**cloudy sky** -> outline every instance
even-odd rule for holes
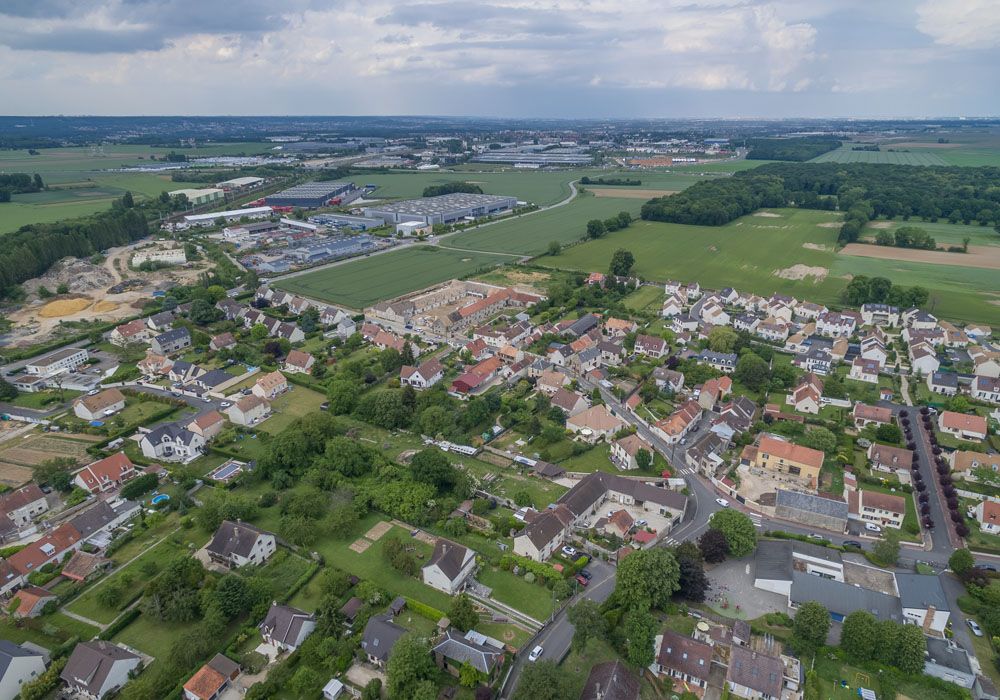
[[[0,9],[0,114],[426,114],[578,117],[932,116],[1000,115],[1000,0],[981,0],[263,0],[1,0]]]

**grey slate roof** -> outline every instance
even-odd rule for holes
[[[565,332],[571,335],[578,337],[583,335],[600,324],[600,318],[593,314],[586,314],[572,323]]]
[[[887,620],[902,622],[902,611],[899,599],[894,596],[809,574],[796,571],[792,575],[792,582],[790,600],[795,605],[810,601],[817,601],[826,607],[830,612],[845,616],[858,610],[864,610],[871,613],[880,621]]]
[[[93,507],[72,518],[70,522],[80,533],[85,538],[105,527],[123,513],[138,508],[138,503],[125,500],[113,508],[107,501],[101,501]]]
[[[925,638],[928,659],[941,666],[967,674],[972,674],[971,664],[967,653],[961,648],[944,639],[929,637]]]
[[[784,667],[780,659],[750,650],[741,646],[732,646],[727,679],[737,684],[750,688],[771,697],[780,698],[782,694]]]
[[[465,547],[442,539],[438,539],[435,545],[431,558],[426,566],[430,566],[437,565],[440,569],[452,582],[460,573],[468,551]]]
[[[259,627],[262,632],[270,634],[271,638],[290,646],[296,646],[304,623],[314,620],[313,616],[293,607],[274,603],[271,607],[265,619]]]
[[[810,557],[824,559],[833,563],[841,563],[841,557],[839,552],[818,545],[790,540],[763,540],[758,543],[755,555],[755,577],[761,579],[792,581],[793,557],[793,551]]]
[[[848,516],[848,504],[845,502],[810,494],[778,489],[776,496],[776,506],[784,506],[798,510],[812,512],[831,517],[840,518],[846,520]]]
[[[235,554],[247,558],[260,535],[272,534],[243,522],[236,522],[225,520],[220,525],[212,539],[206,546],[206,550],[229,559]]]
[[[640,691],[640,680],[619,660],[598,664],[592,668],[579,700],[638,700]]]
[[[168,343],[184,338],[190,339],[190,333],[186,327],[180,327],[182,328],[172,329],[160,334],[155,337],[156,342],[162,345]]]
[[[190,445],[194,442],[195,434],[183,426],[177,423],[169,423],[156,427],[144,436],[147,439],[153,444],[159,444],[165,442],[176,444]]]
[[[365,628],[361,644],[362,649],[368,654],[383,662],[387,661],[393,647],[398,640],[407,633],[406,629],[393,622],[391,614],[371,617]]]
[[[93,695],[99,696],[115,662],[125,660],[140,660],[138,656],[108,641],[94,640],[77,644],[59,676],[72,686],[84,688]]]
[[[926,609],[933,606],[936,610],[950,611],[949,605],[939,578],[932,575],[922,575],[914,573],[901,573],[896,575],[896,581],[902,608],[913,608]]]
[[[455,630],[449,629],[442,640],[433,648],[433,652],[451,660],[456,666],[460,666],[467,661],[478,670],[489,675],[501,657],[501,651],[477,643],[463,637]]]

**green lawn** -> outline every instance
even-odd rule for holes
[[[665,294],[663,287],[656,285],[647,285],[640,288],[629,295],[623,300],[623,304],[629,309],[636,312],[640,312],[645,311],[659,314]]]
[[[68,403],[83,393],[78,391],[64,390],[61,392],[54,390],[46,390],[32,393],[20,392],[10,403],[19,407],[38,410],[48,410],[60,406],[60,396]]]
[[[952,245],[961,245],[965,236],[970,238],[970,245],[1000,245],[1000,235],[990,226],[981,226],[976,222],[970,225],[960,224],[951,224],[946,221],[930,222],[914,218],[907,221],[899,220],[870,222],[861,235],[873,241],[876,235],[882,230],[893,231],[901,227],[908,226],[924,229],[933,237],[939,246]]]
[[[484,564],[477,575],[477,580],[492,589],[492,597],[501,602],[521,611],[530,616],[542,622],[546,621],[553,609],[553,601],[551,591],[541,584],[537,583],[529,583],[522,578],[500,569]]]
[[[98,628],[75,620],[61,613],[53,614],[29,620],[15,621],[9,618],[0,619],[0,638],[19,644],[28,641],[38,644],[51,650],[73,637],[77,637],[82,640],[90,640],[99,633]]]
[[[510,256],[502,256],[451,250],[443,250],[430,246],[420,246],[404,250],[365,258],[345,264],[274,282],[274,286],[291,292],[357,309],[361,309],[377,301],[393,297],[454,278],[463,277],[511,260]],[[445,239],[450,245],[454,245],[454,239]]]
[[[179,623],[158,621],[142,614],[114,637],[113,641],[123,643],[158,659],[163,659],[168,655],[171,647],[179,635],[197,626],[198,622]]]
[[[260,429],[272,435],[277,435],[299,418],[311,413],[321,410],[320,405],[327,399],[324,395],[311,389],[290,383],[290,390],[275,399],[271,404],[273,415],[260,424]]]

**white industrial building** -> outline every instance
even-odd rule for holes
[[[249,219],[260,219],[270,217],[273,211],[270,206],[260,206],[234,210],[191,215],[187,215],[183,218],[186,224],[194,226],[209,226],[213,225],[217,219],[221,218],[228,222],[238,221],[245,217]]]
[[[407,222],[421,222],[428,225],[450,223],[468,218],[480,218],[494,215],[513,209],[517,204],[517,199],[509,196],[465,193],[452,193],[438,196],[379,205],[365,208],[363,212],[365,217],[376,218],[391,224]]]
[[[134,267],[148,261],[169,264],[181,264],[187,262],[185,250],[182,248],[152,248],[150,249],[137,251],[133,256],[131,262]]]
[[[227,180],[217,183],[217,187],[227,192],[243,192],[258,188],[264,184],[264,179],[259,177],[248,176],[246,177],[240,177]]]

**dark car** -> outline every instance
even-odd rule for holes
[[[585,577],[580,574],[576,575],[576,580],[581,586],[586,587],[589,583],[589,579]]]
[[[845,540],[842,545],[846,547],[851,547],[859,549],[863,549],[863,546],[861,542],[854,540]]]
[[[979,564],[976,568],[987,571],[993,572],[997,572],[997,568],[991,564]]]
[[[585,569],[581,571],[580,571],[578,575],[583,577],[589,581],[592,577],[592,573]]]
[[[320,408],[321,410],[325,411],[329,409],[329,402],[325,402],[321,403]]]

